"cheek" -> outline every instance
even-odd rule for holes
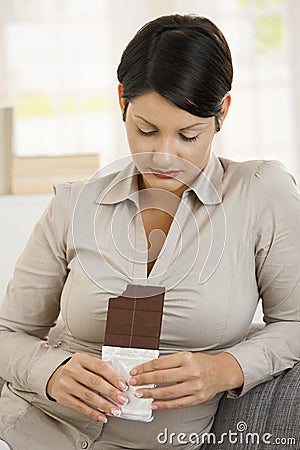
[[[127,137],[129,148],[135,164],[141,172],[145,172],[151,165],[153,154],[153,150],[150,143],[150,138],[148,143],[146,139],[142,138],[135,133],[127,133]]]
[[[197,145],[193,146],[191,146],[191,149],[187,152],[186,152],[184,157],[186,161],[187,161],[201,170],[205,167],[209,159],[211,152],[211,143],[212,142],[207,139],[204,141],[206,142],[202,142]]]

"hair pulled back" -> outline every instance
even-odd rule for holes
[[[196,116],[205,117],[215,116],[218,120],[225,94],[231,89],[233,72],[231,54],[227,41],[217,26],[207,18],[194,15],[180,15],[176,14],[160,17],[145,24],[136,34],[124,50],[117,72],[119,82],[123,85],[123,97],[125,101],[124,121],[128,103],[136,97],[151,91],[155,91],[178,107]]]

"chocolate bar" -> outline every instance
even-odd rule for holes
[[[160,286],[146,286],[129,284],[121,296],[109,299],[104,345],[109,346],[125,347],[129,348],[158,349],[159,347],[165,288]]]

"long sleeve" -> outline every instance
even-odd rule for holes
[[[284,370],[293,366],[300,358],[300,195],[293,178],[278,161],[265,161],[257,168],[253,182],[255,227],[254,232],[254,252],[257,284],[260,297],[262,301],[265,326],[263,330],[255,333],[251,338],[232,347],[227,352],[232,354],[238,361],[244,373],[244,385],[239,396],[244,394],[253,387],[274,377]],[[227,394],[233,397],[237,396],[234,391]]]
[[[60,311],[60,297],[68,272],[66,258],[66,222],[68,207],[68,200],[70,193],[70,183],[56,186],[56,194],[36,225],[23,252],[17,262],[12,279],[8,286],[5,298],[0,305],[0,376],[13,383],[16,388],[46,396],[46,384],[53,371],[70,355],[67,351],[47,345],[46,339],[49,330],[55,323]]]

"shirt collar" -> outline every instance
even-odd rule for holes
[[[128,164],[116,174],[116,173],[110,175],[111,180],[108,183],[98,196],[95,203],[106,204],[113,204],[121,202],[127,199],[131,196],[135,194],[139,190],[138,183],[138,174],[140,173],[133,161]],[[105,177],[105,181],[107,181],[107,177]]]
[[[218,204],[222,202],[222,182],[224,170],[218,157],[212,152],[209,161],[205,168],[191,185],[185,192],[193,191],[202,203],[207,205],[214,204]],[[140,173],[132,160],[127,166],[120,171],[117,175],[113,174],[113,177],[104,190],[98,196],[95,203],[106,204],[115,204],[121,202],[130,197],[134,200],[135,194],[139,190],[138,185],[138,174]]]
[[[224,170],[222,165],[218,157],[212,152],[209,160],[206,166],[191,185],[185,192],[194,191],[194,192],[202,203],[207,205],[214,204],[220,204],[222,201],[222,186]]]

